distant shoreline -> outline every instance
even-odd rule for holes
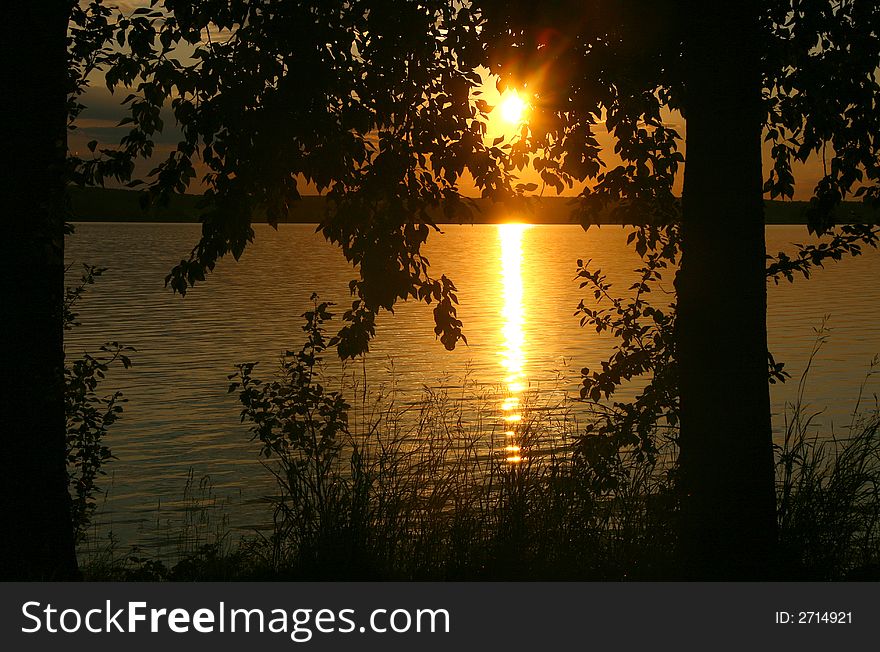
[[[144,210],[140,207],[139,192],[126,189],[72,188],[70,193],[71,201],[71,222],[167,223],[199,223],[199,195],[175,195],[167,207]],[[546,197],[536,199],[536,211],[525,210],[514,217],[509,211],[480,199],[475,200],[483,210],[473,211],[472,216],[449,220],[440,215],[434,216],[437,224],[495,224],[510,221],[512,217],[534,224],[576,224],[570,218],[572,197]],[[808,201],[781,201],[765,200],[765,224],[806,224],[804,216]],[[327,199],[320,196],[304,196],[281,223],[318,224],[323,214]],[[860,202],[845,202],[837,212],[841,217],[837,223],[880,223],[880,212],[871,210]],[[255,216],[254,223],[266,223],[265,217]],[[614,220],[600,221],[601,224],[620,224]]]

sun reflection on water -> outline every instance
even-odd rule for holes
[[[508,462],[517,463],[522,461],[521,450],[517,438],[516,425],[523,419],[520,396],[526,388],[525,365],[525,337],[524,332],[525,318],[523,296],[522,261],[522,238],[529,225],[515,223],[498,225],[501,254],[501,276],[503,292],[503,319],[502,336],[503,348],[500,353],[504,370],[504,383],[507,395],[501,403],[502,418],[506,424],[505,447]]]

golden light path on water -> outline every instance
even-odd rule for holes
[[[500,248],[501,274],[503,302],[502,315],[503,319],[502,334],[503,348],[500,353],[504,374],[504,383],[507,394],[501,405],[502,415],[505,426],[505,450],[508,462],[515,463],[522,461],[520,446],[517,436],[517,424],[522,420],[521,403],[521,396],[526,387],[526,380],[524,369],[526,360],[524,327],[525,321],[523,294],[522,261],[522,244],[523,234],[531,225],[511,223],[498,225]]]

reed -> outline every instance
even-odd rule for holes
[[[820,412],[811,410],[804,399],[810,364],[800,379],[796,401],[789,407],[785,425],[784,441],[777,449],[777,501],[781,567],[784,577],[821,580],[842,579],[880,579],[880,406],[875,394],[868,405],[863,391],[868,378],[878,372],[880,361],[879,357],[874,360],[853,408],[851,421],[839,432],[823,432],[814,425]],[[810,358],[811,363],[825,339],[821,336]]]
[[[514,425],[519,461],[510,461],[508,425],[499,419],[499,395],[466,380],[450,385],[424,389],[418,400],[406,400],[392,383],[371,390],[365,376],[351,367],[341,377],[331,378],[321,366],[320,323],[314,323],[303,350],[286,353],[277,372],[264,380],[256,376],[256,365],[241,365],[230,387],[243,401],[242,419],[250,424],[278,491],[271,499],[271,528],[235,543],[204,519],[206,513],[216,520],[218,511],[194,500],[189,535],[179,540],[177,563],[138,555],[106,557],[87,567],[89,578],[170,579],[475,580],[515,579],[644,580],[676,578],[675,556],[678,504],[674,483],[677,449],[665,429],[658,429],[657,455],[649,458],[629,449],[609,451],[612,462],[600,472],[576,453],[593,415],[588,405],[548,392],[536,388],[521,395],[520,420]],[[780,558],[778,579],[877,579],[880,574],[880,409],[859,398],[845,436],[820,432],[804,398],[809,366],[801,379],[797,399],[789,409],[783,441],[776,449]],[[212,507],[209,487],[191,483]]]

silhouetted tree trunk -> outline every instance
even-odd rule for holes
[[[63,266],[64,170],[66,151],[67,4],[63,2],[22,2],[10,4],[3,19],[28,40],[28,46],[7,63],[13,82],[4,99],[9,112],[4,126],[6,135],[3,208],[2,265],[3,344],[5,361],[3,370],[0,511],[4,531],[0,535],[0,573],[3,579],[71,579],[77,574],[66,470],[63,358]]]
[[[766,335],[766,281],[761,156],[761,85],[756,1],[730,3],[690,2],[687,15],[685,116],[687,132],[686,163],[683,194],[682,259],[676,285],[678,295],[677,342],[680,371],[681,423],[680,458],[683,498],[681,561],[686,573],[696,578],[748,579],[768,576],[775,542],[775,510]]]

